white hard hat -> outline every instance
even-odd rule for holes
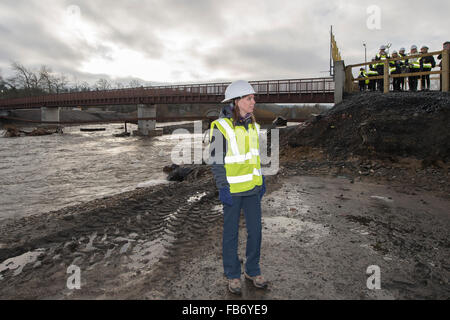
[[[385,45],[381,45],[380,48],[380,50],[385,50],[386,48],[386,46]]]
[[[394,50],[392,53],[393,54],[398,54],[398,52]]]
[[[399,51],[405,51],[406,50],[403,46],[402,49],[401,47]]]
[[[417,46],[416,45],[412,45],[411,47],[411,51],[413,49],[417,49]]]
[[[237,80],[229,85],[226,89],[225,94],[225,98],[222,102],[222,103],[227,102],[235,98],[237,98],[256,93],[254,89],[247,81],[243,80]]]

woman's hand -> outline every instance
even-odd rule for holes
[[[232,206],[233,204],[232,198],[229,187],[224,187],[219,190],[219,198],[221,202],[225,205],[227,205]]]
[[[263,181],[262,187],[260,193],[260,199],[262,199],[262,198],[266,192],[265,178],[264,176],[262,177]]]

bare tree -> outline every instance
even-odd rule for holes
[[[42,65],[40,70],[39,73],[39,82],[42,89],[49,93],[53,93],[53,81],[52,70],[48,67],[44,65]]]
[[[6,81],[4,80],[2,75],[1,74],[1,69],[0,71],[0,92],[1,96],[3,96],[7,93],[8,89],[6,86]]]
[[[37,78],[35,74],[24,66],[16,62],[13,62],[11,66],[12,69],[15,74],[13,78],[10,79],[11,82],[15,83],[15,86],[23,89],[30,90],[36,87],[33,86],[38,84],[37,83]]]
[[[67,78],[64,74],[61,74],[58,76],[53,77],[52,82],[56,92],[57,93],[63,92],[67,90],[68,79]]]
[[[131,88],[135,88],[143,86],[143,85],[142,81],[141,81],[137,79],[134,79],[130,81],[128,86]]]
[[[101,78],[96,82],[95,87],[98,90],[110,90],[112,86],[111,87],[111,83],[107,80],[103,78]]]
[[[3,77],[1,74],[1,68],[0,71],[0,86],[2,91],[3,89],[3,93],[4,93],[10,90],[16,90],[15,84],[11,82],[11,81],[4,78]]]
[[[119,81],[115,81],[114,84],[114,88],[118,89],[122,89],[126,86],[124,84]]]
[[[80,84],[79,89],[80,87],[80,91],[90,91],[91,89],[90,84],[88,82],[84,81]]]

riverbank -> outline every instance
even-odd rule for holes
[[[221,240],[222,218],[221,208],[208,166],[200,166],[182,182],[143,188],[36,216],[5,222],[0,228],[0,298],[7,299],[236,299],[228,293],[221,264]],[[302,160],[297,168],[283,162],[278,175],[267,177],[268,193],[263,199],[263,240],[261,266],[271,285],[267,291],[257,290],[244,281],[243,299],[446,299],[450,297],[448,288],[449,270],[448,233],[450,222],[448,214],[450,199],[410,184],[404,190],[398,181],[379,183],[369,176],[354,178],[333,174],[322,174],[320,167]],[[366,285],[367,277],[366,270],[372,264],[381,268],[381,290],[369,290]],[[70,276],[66,271],[72,264],[80,268],[81,290],[71,290],[66,287]],[[245,221],[241,219],[240,256],[245,259]],[[309,167],[307,176],[302,170],[302,164]]]
[[[257,290],[249,283],[244,281],[242,299],[450,299],[450,256],[448,235],[450,228],[450,177],[448,171],[448,138],[449,96],[429,93],[381,95],[377,93],[351,96],[341,104],[301,125],[280,129],[280,168],[276,175],[266,177],[267,193],[262,200],[263,236],[261,259],[262,272],[269,281],[269,290]],[[222,208],[210,169],[207,165],[194,166],[184,181],[146,187],[63,208],[55,211],[2,221],[0,225],[0,299],[237,299],[228,292],[222,268]],[[380,289],[373,290],[367,286],[373,266],[380,271]],[[245,219],[241,216],[239,256],[245,260]],[[144,139],[135,142],[151,144],[148,158],[162,150],[156,140]]]

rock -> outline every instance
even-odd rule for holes
[[[184,180],[193,170],[193,168],[185,167],[180,167],[170,172],[167,179],[170,181],[176,181],[180,182]]]
[[[78,243],[76,241],[72,241],[68,243],[63,246],[68,249],[71,252],[75,252],[78,247]]]
[[[124,244],[120,250],[120,254],[123,254],[127,252],[131,245],[131,243],[130,242],[126,242],[128,243]]]
[[[287,126],[287,119],[283,118],[285,117],[279,116],[272,122],[273,125],[278,126]]]
[[[164,166],[163,168],[163,172],[168,173],[173,172],[171,171],[175,170],[181,166],[174,164],[173,164],[169,166]]]
[[[63,216],[63,220],[69,221],[74,219],[73,215],[69,214]]]

